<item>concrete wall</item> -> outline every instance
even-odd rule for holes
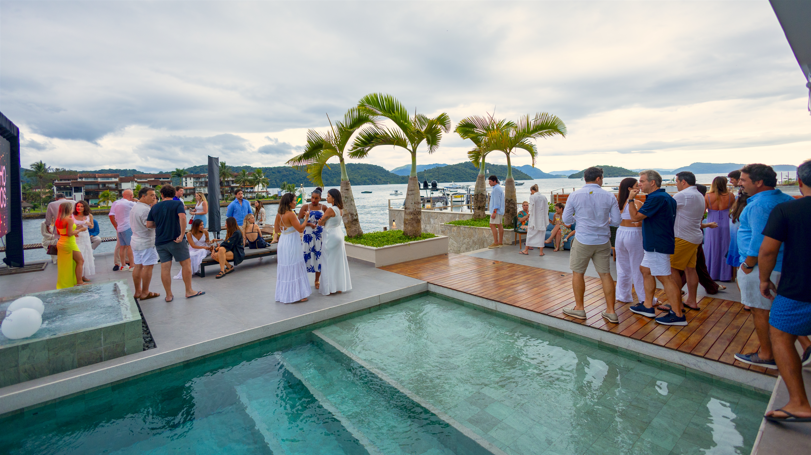
[[[463,253],[486,248],[493,243],[493,237],[492,232],[489,228],[448,225],[446,224],[441,226],[442,235],[449,237],[448,253]],[[505,230],[504,235],[504,243],[506,248],[515,243],[515,234],[513,230]]]
[[[456,220],[473,219],[473,213],[452,212],[448,210],[444,211],[434,210],[422,210],[422,232],[432,233],[436,235],[444,235],[441,226],[445,223]],[[404,210],[389,208],[389,229],[393,229],[392,220],[396,221],[396,228],[402,230],[403,228]]]

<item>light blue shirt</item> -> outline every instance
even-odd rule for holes
[[[499,184],[492,187],[492,192],[490,197],[489,208],[489,213],[492,214],[493,210],[497,210],[497,215],[503,215],[505,207],[505,195],[503,187]]]
[[[778,189],[758,193],[750,197],[739,219],[739,226],[737,234],[737,242],[741,261],[745,261],[747,256],[757,257],[764,237],[762,233],[771,212],[775,206],[781,203],[794,200],[791,196],[785,194]],[[781,245],[775,265],[774,272],[781,272],[782,268],[783,246]]]
[[[227,212],[226,216],[235,218],[239,226],[242,226],[244,221],[245,216],[252,213],[251,203],[244,199],[243,199],[241,205],[236,198],[235,200],[228,205]]]

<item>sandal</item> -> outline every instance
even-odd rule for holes
[[[519,250],[519,254],[528,255],[528,252],[520,251]]]
[[[315,281],[314,285],[316,290],[320,289],[320,283],[319,281]]]
[[[226,268],[225,274],[229,274],[234,271],[235,267],[233,266],[229,266],[231,267]]]
[[[229,272],[225,271],[221,271],[214,277],[217,279],[219,279],[225,276]]]
[[[139,299],[142,300],[146,300],[155,298],[160,296],[160,294],[152,292],[149,292],[146,297],[143,297]]]

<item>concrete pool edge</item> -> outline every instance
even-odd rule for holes
[[[427,283],[423,282],[380,294],[325,308],[202,342],[163,352],[146,351],[112,360],[113,364],[99,363],[31,381],[20,383],[0,389],[0,417],[32,408],[46,405],[71,396],[91,391],[190,361],[240,346],[305,328],[309,326],[390,303],[403,298],[429,291]]]
[[[561,331],[563,336],[570,334],[577,338],[591,340],[597,344],[629,351],[640,356],[640,361],[656,363],[685,370],[688,375],[698,376],[727,388],[739,388],[743,391],[766,395],[770,395],[774,389],[777,378],[718,362],[621,336],[610,332],[596,329],[502,303],[429,283],[428,291],[435,294],[445,296],[468,304],[504,315],[521,319]]]

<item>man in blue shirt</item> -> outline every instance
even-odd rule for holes
[[[674,228],[677,212],[677,203],[661,186],[662,180],[659,173],[652,170],[640,172],[639,186],[640,190],[630,190],[628,198],[633,199],[641,190],[647,194],[646,201],[638,211],[633,203],[628,205],[631,222],[642,222],[644,256],[640,268],[643,274],[645,290],[645,302],[630,307],[631,312],[652,318],[656,317],[655,303],[656,279],[660,281],[664,287],[671,309],[666,315],[655,319],[657,324],[687,326],[686,317],[683,312],[680,290],[672,275],[670,257],[675,251],[675,233]]]
[[[248,201],[243,199],[243,189],[238,189],[235,194],[236,199],[228,205],[226,216],[235,218],[239,226],[242,226],[245,216],[252,213],[251,205]]]
[[[503,237],[504,233],[502,219],[505,207],[505,195],[503,187],[499,183],[498,179],[495,175],[491,175],[488,180],[488,184],[492,187],[492,191],[489,204],[490,219],[489,223],[494,239],[494,243],[489,246],[489,248],[498,248],[503,246]]]
[[[750,164],[741,169],[740,185],[749,196],[747,204],[740,216],[740,224],[737,236],[737,243],[742,262],[737,278],[741,293],[741,303],[750,307],[760,345],[759,351],[748,354],[741,353],[735,354],[735,359],[745,363],[772,369],[777,368],[774,358],[769,333],[769,315],[772,304],[771,300],[761,295],[758,262],[758,254],[764,238],[763,233],[772,210],[780,203],[792,201],[792,197],[775,188],[777,181],[776,173],[771,167],[763,164]],[[783,258],[783,250],[782,245],[779,250],[774,268],[771,274],[771,282],[778,286],[781,273]]]

